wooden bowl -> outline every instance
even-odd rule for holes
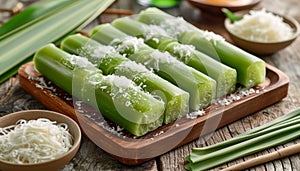
[[[214,15],[220,15],[224,16],[221,10],[222,8],[226,8],[234,12],[243,10],[247,10],[252,8],[258,4],[262,0],[249,0],[246,2],[242,4],[233,4],[235,3],[227,4],[220,4],[212,2],[210,2],[206,0],[187,0],[190,4],[200,9],[201,11],[213,14]],[[227,0],[227,2],[232,2],[231,0]]]
[[[44,110],[27,110],[25,111],[21,111],[6,115],[0,118],[0,127],[2,128],[10,125],[14,125],[17,121],[21,119],[30,120],[34,120],[40,118],[47,118],[52,121],[57,121],[57,123],[65,123],[68,125],[69,131],[73,137],[73,145],[71,149],[66,153],[62,156],[52,160],[45,162],[38,163],[34,164],[18,164],[6,161],[0,159],[0,170],[3,171],[56,171],[61,168],[71,160],[76,154],[80,146],[81,136],[81,131],[79,127],[75,121],[68,117],[62,114],[56,112]]]
[[[227,17],[225,20],[224,24],[227,31],[234,44],[247,51],[254,54],[261,56],[269,55],[279,51],[290,45],[297,38],[299,34],[299,25],[297,21],[295,19],[286,17],[273,13],[274,14],[283,18],[283,21],[289,25],[290,25],[294,32],[293,36],[287,40],[275,42],[259,42],[253,41],[243,38],[238,35],[236,35],[230,28],[231,22]],[[238,16],[242,16],[249,12],[250,11],[242,11],[240,12],[239,12],[233,13]]]

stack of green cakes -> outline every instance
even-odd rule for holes
[[[169,124],[193,111],[204,110],[215,100],[234,92],[238,83],[242,87],[250,88],[265,81],[265,63],[260,59],[226,42],[222,37],[210,32],[199,30],[181,18],[172,16],[156,8],[148,8],[140,13],[136,19],[126,17],[117,19],[110,24],[104,24],[97,26],[92,30],[89,38],[78,34],[72,35],[64,39],[61,44],[60,49],[51,44],[40,49],[34,57],[35,67],[41,73],[62,89],[94,107],[106,118],[119,125],[136,136],[141,136],[165,124]]]

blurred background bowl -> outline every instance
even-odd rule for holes
[[[18,164],[6,161],[0,159],[0,170],[5,171],[56,171],[61,168],[71,160],[76,154],[80,146],[81,138],[81,132],[80,128],[75,121],[68,117],[62,114],[56,112],[44,110],[26,110],[24,111],[17,112],[0,117],[0,127],[2,128],[7,126],[16,124],[17,121],[21,119],[30,120],[35,120],[39,118],[47,118],[52,121],[57,121],[57,123],[66,123],[68,126],[70,134],[73,136],[73,145],[71,149],[62,156],[49,161],[33,164]]]
[[[201,11],[213,14],[214,15],[219,15],[223,16],[223,14],[221,10],[222,8],[226,8],[234,12],[243,10],[247,10],[252,8],[257,5],[258,5],[261,0],[187,0],[190,4],[200,9]]]
[[[261,56],[268,55],[272,54],[281,50],[290,45],[296,39],[299,34],[299,24],[295,19],[286,17],[283,16],[275,13],[272,14],[279,16],[283,18],[283,22],[287,23],[293,29],[294,33],[289,39],[283,41],[273,42],[258,42],[250,40],[243,38],[236,34],[230,29],[231,22],[227,17],[224,22],[225,28],[234,44],[247,51],[253,54]],[[242,16],[250,12],[248,11],[242,11],[234,13],[237,16]]]

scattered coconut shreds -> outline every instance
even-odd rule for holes
[[[255,90],[252,88],[248,89],[237,89],[239,90],[235,93],[231,94],[226,97],[222,99],[216,100],[217,101],[213,103],[215,104],[219,104],[217,105],[225,106],[230,105],[230,104],[243,98],[244,97],[251,95],[255,93],[257,94],[261,91],[257,90]]]
[[[71,64],[79,68],[92,68],[96,66],[93,64],[86,58],[74,55],[69,55],[70,61]]]
[[[205,39],[209,41],[213,41],[213,44],[216,45],[217,41],[225,41],[225,39],[221,36],[209,31],[204,31],[202,35]]]
[[[145,40],[155,39],[155,37],[162,36],[168,36],[167,32],[163,29],[160,27],[156,25],[150,25],[144,26],[143,24],[143,35],[145,38]],[[157,39],[158,42],[156,43],[159,43],[159,40]]]
[[[184,32],[194,31],[188,25],[186,21],[181,17],[175,17],[177,18],[171,19],[166,20],[159,25],[162,28],[166,31],[169,35],[170,36],[177,39],[178,36]]]
[[[54,87],[50,86],[48,86],[44,78],[45,77],[34,77],[30,75],[28,76],[28,80],[32,80],[37,82],[35,85],[36,87],[43,90],[43,89],[47,89],[53,92],[56,92],[56,89]],[[51,82],[48,82],[49,85]]]
[[[144,41],[143,39],[129,36],[124,39],[122,40],[119,39],[111,41],[113,42],[116,42],[118,44],[116,48],[117,51],[120,52],[127,51],[125,50],[131,49],[134,51],[132,52],[137,52],[142,45],[144,45]]]
[[[75,101],[75,103],[74,107],[76,110],[76,111],[80,113],[84,113],[84,110],[82,108],[82,103],[84,102],[80,101]],[[73,101],[73,103],[74,103],[74,102]]]
[[[114,135],[119,136],[117,137],[125,138],[125,135],[123,135],[124,128],[123,128],[118,125],[115,127],[109,126],[106,121],[103,121],[103,119],[102,115],[95,113],[86,112],[83,108],[84,104],[84,102],[82,101],[76,101],[75,103],[76,107],[76,111],[95,122],[95,123],[107,131],[113,134]]]
[[[111,46],[100,45],[98,46],[93,46],[86,44],[88,45],[86,45],[80,50],[80,54],[82,54],[84,56],[89,56],[89,55],[94,58],[103,58],[111,54],[113,54],[117,53],[115,49]]]
[[[135,90],[140,90],[138,86],[137,87],[135,83],[124,76],[109,75],[104,78],[105,79],[111,83],[111,85],[113,85],[119,88],[120,89],[124,90],[130,88],[134,89]]]
[[[195,119],[199,116],[201,116],[205,115],[205,111],[203,110],[196,110],[198,111],[194,111],[186,115],[186,118],[189,119]]]
[[[92,54],[92,55],[96,57],[100,57],[102,58],[113,53],[117,53],[115,49],[111,46],[97,46],[99,47],[95,48]]]
[[[159,132],[152,136],[156,137],[164,133],[164,131],[161,131]]]
[[[155,70],[159,71],[160,69],[160,64],[167,64],[180,66],[185,65],[180,61],[178,60],[167,52],[162,52],[158,50],[154,50],[150,55],[151,57],[152,58],[145,62],[144,61],[144,65],[146,65],[150,66]]]
[[[152,38],[152,39],[157,45],[159,43],[159,39],[157,38]]]
[[[71,101],[73,99],[69,97],[64,96],[66,97],[64,97],[67,101]]]
[[[106,123],[108,122],[103,121],[101,122],[96,122],[97,124],[107,131],[119,137],[125,137],[123,134],[123,132],[124,128],[123,128],[118,125],[115,127],[110,126]]]
[[[183,63],[187,63],[189,62],[192,55],[195,49],[196,48],[192,45],[187,45],[179,44],[181,45],[174,46],[173,51],[178,55],[182,62],[183,61],[185,62]]]
[[[126,61],[128,62],[124,62],[119,65],[118,68],[128,69],[129,70],[138,72],[143,73],[150,72],[145,66],[139,63],[137,63],[133,61]]]
[[[178,39],[178,35],[179,37],[182,33],[189,32],[197,32],[198,30],[188,25],[190,24],[181,17],[177,17],[173,19],[169,19],[161,23],[159,26],[160,27],[170,36],[176,39]],[[217,42],[218,41],[225,41],[225,40],[222,36],[209,31],[204,31],[202,35],[206,40],[210,41],[212,40],[214,44],[214,46]]]
[[[75,105],[80,109],[81,109],[83,101],[75,101]]]

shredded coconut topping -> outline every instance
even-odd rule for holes
[[[181,61],[180,63],[176,58],[172,56],[167,52],[162,52],[158,50],[154,50],[150,55],[151,57],[152,58],[145,62],[144,61],[144,65],[150,66],[154,69],[158,71],[160,70],[160,64],[165,64],[180,65]]]
[[[159,26],[167,32],[171,37],[176,38],[181,34],[185,32],[189,32],[193,31],[186,21],[181,17],[177,17],[175,18],[166,20],[159,25]]]
[[[178,54],[180,59],[182,60],[180,61],[185,61],[185,63],[188,63],[189,59],[190,61],[191,54],[192,56],[194,49],[195,51],[195,47],[191,45],[187,45],[179,44],[181,45],[174,46],[173,49],[174,53]]]
[[[188,32],[198,32],[195,28],[191,27],[187,21],[186,21],[181,17],[176,17],[176,18],[165,20],[164,22],[160,23],[159,27],[160,27],[168,33],[168,35],[176,39],[182,34]],[[225,41],[225,39],[223,37],[212,32],[206,31],[205,30],[202,34],[202,35],[205,39],[209,41],[213,40],[213,43],[216,44],[218,40],[219,41]],[[200,32],[199,34],[201,34]]]
[[[221,36],[209,31],[204,31],[202,35],[206,40],[210,41],[212,40],[214,44],[215,46],[217,42],[218,41],[225,41],[225,39]]]
[[[117,44],[116,50],[119,52],[123,52],[127,50],[131,50],[134,53],[138,51],[142,44],[143,46],[144,44],[144,43],[143,39],[129,36],[125,38],[126,39],[120,40],[118,39],[111,42],[116,42]]]
[[[168,33],[160,27],[156,25],[146,25],[148,26],[143,26],[143,35],[145,38],[145,40],[155,39],[155,37],[160,36],[168,36]],[[157,43],[159,43],[158,41]]]
[[[94,46],[87,45],[83,47],[81,51],[83,54],[87,53],[91,55],[92,57],[97,58],[103,58],[111,54],[117,53],[114,47],[110,46],[103,46],[105,45],[101,46],[101,45],[94,47],[96,46]]]
[[[118,67],[118,68],[122,67],[123,68],[127,68],[131,70],[131,71],[142,72],[150,72],[145,66],[139,63],[139,64],[133,61],[128,61],[121,63]]]
[[[74,55],[69,55],[70,63],[75,66],[79,68],[88,68],[92,67],[91,68],[95,67],[90,61],[89,62],[87,58],[86,58]]]
[[[138,89],[138,85],[137,87],[134,82],[123,76],[109,75],[103,78],[107,80],[112,84],[110,85],[113,85],[121,89],[126,89],[130,88],[134,89]]]

